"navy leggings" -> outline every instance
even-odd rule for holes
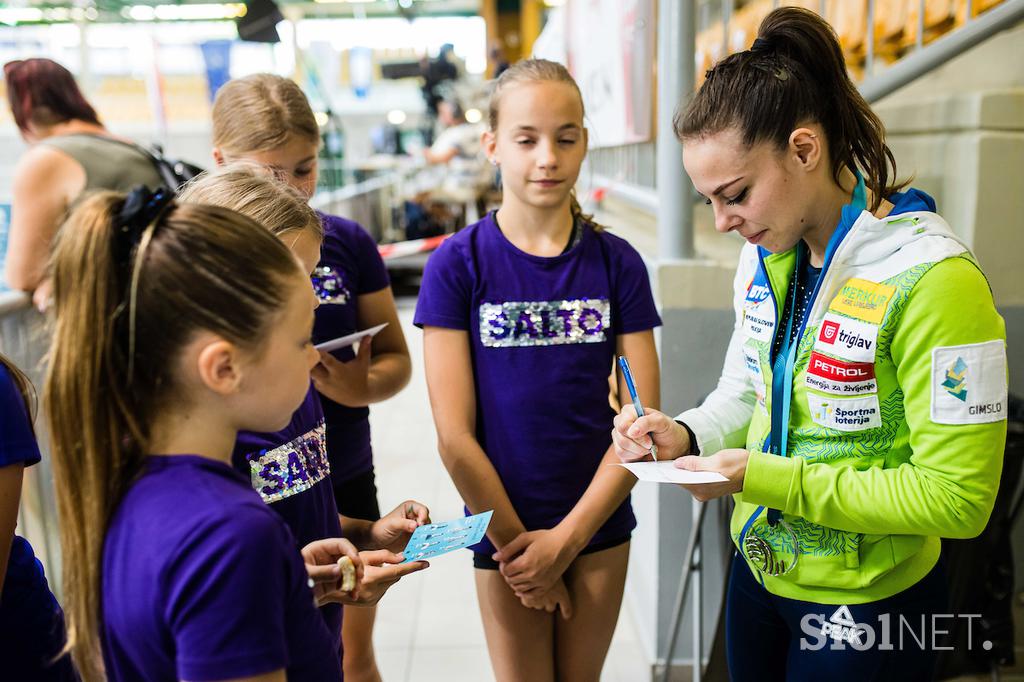
[[[732,562],[726,605],[726,649],[731,680],[738,682],[798,682],[896,680],[907,682],[932,680],[936,654],[932,647],[934,632],[953,629],[953,617],[940,618],[934,628],[931,614],[948,614],[948,587],[941,563],[920,581],[903,592],[876,602],[848,606],[848,615],[837,605],[826,605],[778,597],[768,592],[739,555]],[[829,633],[822,637],[823,626]],[[832,638],[833,629],[839,639]]]

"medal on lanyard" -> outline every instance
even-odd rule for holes
[[[743,552],[746,558],[761,572],[772,577],[776,577],[787,574],[796,566],[799,553],[798,539],[792,528],[784,520],[779,520],[777,525],[789,533],[793,548],[792,560],[787,563],[778,558],[768,541],[758,535],[751,529],[744,538],[743,545]]]
[[[747,559],[764,574],[775,577],[789,573],[796,565],[799,555],[799,542],[796,534],[790,525],[783,520],[781,512],[774,509],[767,509],[767,521],[772,528],[781,528],[789,535],[793,553],[792,560],[786,563],[776,556],[775,551],[766,539],[756,534],[753,528],[749,528],[743,538],[743,552]],[[789,314],[782,344],[773,368],[773,376],[792,377],[792,366],[798,344],[793,344],[791,339],[796,305],[797,285],[796,279],[802,269],[803,252],[800,250],[792,284],[792,294],[790,298]],[[785,440],[786,425],[776,426],[773,422],[773,436]],[[782,411],[788,413],[789,405],[789,396],[785,395],[783,399]],[[772,454],[780,455],[778,444],[773,442],[770,447]],[[783,418],[783,424],[788,420]]]

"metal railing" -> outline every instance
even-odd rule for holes
[[[17,532],[28,539],[36,555],[46,566],[47,578],[54,593],[60,596],[60,559],[59,538],[55,513],[56,505],[52,482],[52,467],[46,454],[49,450],[46,431],[41,418],[37,415],[35,429],[40,448],[44,454],[42,462],[25,470],[24,474]],[[28,376],[38,393],[41,389],[44,376],[43,361],[49,345],[49,332],[45,318],[32,307],[30,298],[22,292],[0,291],[0,351]]]

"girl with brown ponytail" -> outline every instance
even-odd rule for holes
[[[83,202],[60,232],[53,259],[57,324],[45,388],[60,523],[70,650],[84,680],[339,680],[341,672],[335,643],[313,601],[339,589],[336,562],[345,555],[361,570],[359,554],[344,540],[312,542],[299,553],[290,531],[231,466],[232,447],[239,429],[283,428],[308,391],[308,372],[318,359],[310,339],[316,302],[307,277],[285,245],[257,223],[227,209],[202,205],[176,205],[162,189],[153,195],[141,187],[126,196],[103,192]]]
[[[936,212],[932,197],[895,181],[895,163],[881,123],[850,81],[833,28],[811,11],[785,7],[767,15],[751,48],[719,62],[675,121],[687,174],[714,211],[717,230],[737,233],[746,240],[734,283],[735,326],[718,387],[701,406],[672,419],[654,410],[638,420],[629,407],[618,416],[613,436],[621,458],[636,459],[654,443],[682,469],[720,471],[728,481],[688,488],[701,501],[733,493],[737,504],[730,528],[736,548],[726,599],[726,643],[731,677],[736,680],[930,680],[943,621],[927,616],[947,613],[947,589],[939,556],[940,538],[972,538],[984,529],[998,488],[1007,414],[1005,330],[985,277],[968,249]],[[906,623],[911,624],[916,640],[894,635]]]

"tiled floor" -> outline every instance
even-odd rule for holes
[[[379,605],[375,642],[379,665],[385,682],[483,682],[493,680],[476,600],[469,552],[463,551],[436,558],[425,572],[411,575],[391,588]],[[412,354],[414,368],[412,382],[401,394],[371,411],[377,480],[383,512],[410,497],[428,504],[436,521],[462,516],[462,503],[438,456],[422,366],[422,333],[411,324],[414,300],[399,299],[399,311]],[[603,682],[636,682],[644,679],[647,665],[636,635],[627,605],[623,608],[602,678]]]

